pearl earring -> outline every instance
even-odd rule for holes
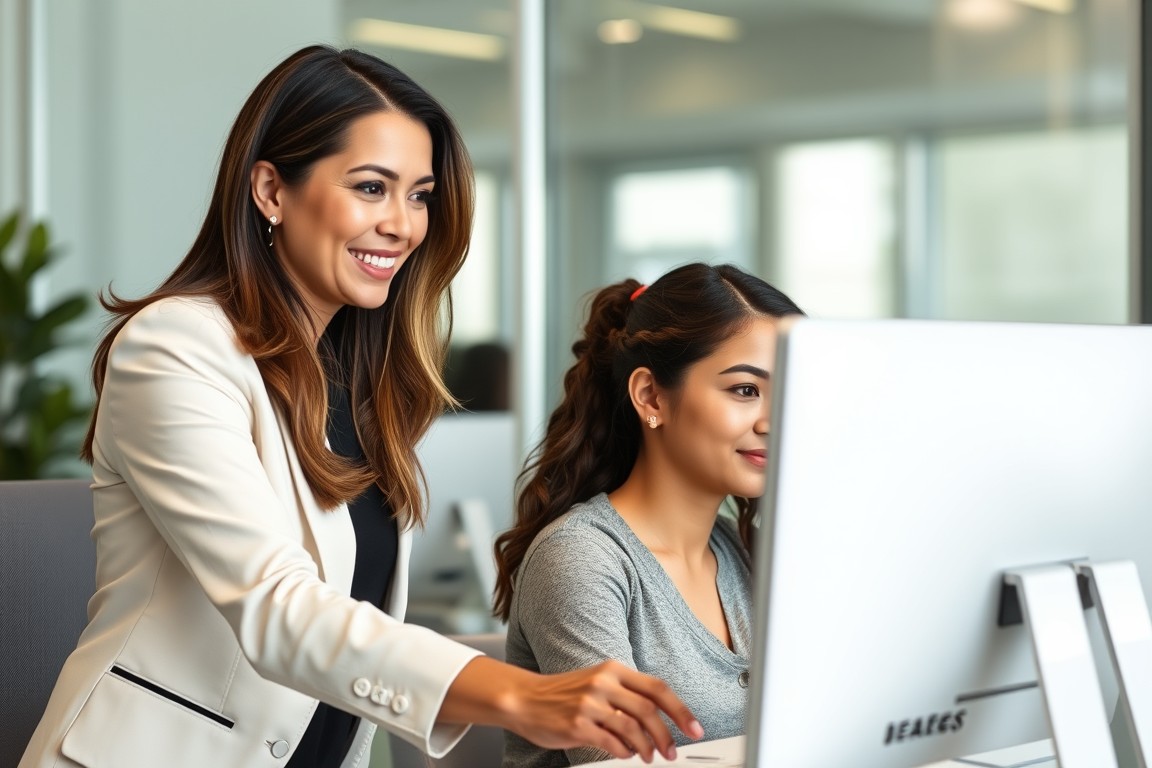
[[[274,215],[269,218],[269,224],[267,229],[268,239],[267,245],[272,248],[273,244],[272,229],[278,220],[277,217]]]
[[[658,425],[657,417],[654,415],[649,415],[647,418],[647,423],[650,428],[656,429]]]

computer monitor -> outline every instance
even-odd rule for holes
[[[429,507],[425,527],[414,532],[409,574],[409,598],[407,620],[450,633],[490,632],[498,625],[491,616],[492,594],[495,585],[494,536],[511,525],[513,519],[514,487],[521,461],[517,448],[514,414],[494,411],[479,413],[464,412],[448,414],[437,419],[416,449],[427,481]]]
[[[1028,626],[998,626],[1006,570],[1076,560],[1135,560],[1145,594],[1152,594],[1152,327],[893,320],[855,321],[800,319],[782,324],[774,376],[768,484],[756,546],[755,586],[757,621],[748,727],[749,768],[902,768],[1038,740],[1050,735]],[[1114,707],[1117,687],[1095,610],[1074,605],[1073,616],[1086,618],[1100,680],[1098,708]]]

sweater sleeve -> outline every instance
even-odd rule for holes
[[[628,615],[635,585],[626,555],[610,540],[593,527],[574,526],[557,529],[536,542],[533,550],[522,565],[515,596],[518,625],[542,673],[555,673],[585,668],[607,660],[614,660],[636,669],[628,629]],[[606,759],[611,755],[592,748],[578,748],[565,751],[572,765]]]

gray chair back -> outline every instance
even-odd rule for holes
[[[92,498],[88,480],[0,481],[0,645],[6,657],[0,673],[0,766],[16,766],[41,716],[64,660],[74,648],[87,619],[86,604],[94,591],[95,549],[90,535],[93,524]]]

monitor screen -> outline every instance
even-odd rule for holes
[[[756,546],[757,629],[748,728],[749,766],[901,768],[1047,738],[1049,734],[1029,632],[1025,625],[998,626],[1005,570],[1082,559],[1136,561],[1145,594],[1152,594],[1152,327],[897,320],[839,321],[801,319],[783,324],[774,374],[768,484]],[[1102,691],[1099,705],[1110,717],[1117,689],[1095,609],[1084,610]]]
[[[499,625],[491,615],[492,591],[495,585],[494,536],[512,524],[515,480],[520,468],[513,413],[496,411],[479,413],[464,412],[446,415],[437,419],[416,449],[427,481],[429,507],[425,527],[414,531],[409,574],[408,621],[453,634],[487,632]]]

